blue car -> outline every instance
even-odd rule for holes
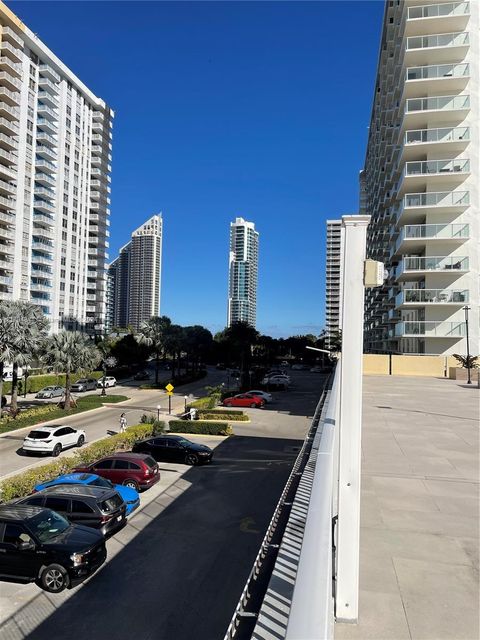
[[[40,491],[48,487],[57,485],[76,484],[82,484],[86,485],[113,488],[119,493],[126,505],[126,516],[130,515],[139,505],[140,501],[138,492],[135,489],[121,485],[114,485],[109,480],[94,474],[86,473],[74,473],[59,476],[55,479],[35,486],[35,491]]]

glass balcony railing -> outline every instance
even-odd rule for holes
[[[396,306],[409,303],[414,304],[420,303],[421,304],[454,303],[463,304],[469,302],[469,290],[443,289],[405,289],[395,296],[395,302]]]
[[[429,79],[468,77],[470,74],[470,67],[468,63],[463,63],[461,64],[454,64],[432,65],[407,68],[406,77],[406,81]]]
[[[456,159],[452,160],[441,160],[421,161],[407,162],[405,166],[405,176],[433,174],[446,173],[444,174],[455,173],[468,173],[470,170],[470,161],[467,159]]]
[[[446,271],[450,270],[467,271],[469,267],[469,258],[461,256],[405,256],[396,269],[400,268],[400,272],[417,271]]]
[[[457,191],[453,192],[449,191],[447,192],[439,192],[417,193],[406,194],[403,200],[403,204],[404,208],[431,207],[451,207],[467,205],[469,204],[469,192],[461,191]]]
[[[465,335],[465,323],[461,322],[429,321],[405,321],[397,324],[394,331],[396,337],[405,336],[445,337],[450,337],[457,338]]]
[[[405,135],[404,141],[406,145],[424,143],[448,142],[463,141],[470,141],[470,127],[449,127],[447,128],[439,128],[429,129],[411,130],[406,132]]]
[[[459,32],[457,33],[440,34],[421,36],[413,36],[407,38],[407,51],[430,48],[444,47],[467,46],[469,45],[469,32]]]
[[[405,113],[422,111],[445,110],[455,110],[470,109],[470,96],[466,95],[462,95],[460,96],[443,96],[424,98],[414,98],[406,100]]]
[[[410,7],[408,10],[408,20],[423,18],[439,17],[459,15],[468,15],[470,12],[470,2],[453,2],[455,3],[436,4]]]
[[[407,225],[402,228],[400,238],[401,240],[408,239],[423,239],[421,238],[450,239],[461,238],[467,239],[469,236],[469,224],[424,224],[422,225]]]

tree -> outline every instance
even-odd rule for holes
[[[173,324],[168,327],[165,336],[165,352],[172,356],[172,370],[171,368],[172,378],[175,378],[176,363],[179,358],[180,353],[184,344],[185,336],[183,328],[179,325]]]
[[[138,343],[150,347],[155,357],[155,362],[156,366],[155,371],[155,384],[158,385],[159,361],[162,354],[165,350],[166,338],[167,332],[171,325],[171,320],[166,316],[152,316],[149,320],[143,323],[136,337]]]
[[[71,405],[71,375],[75,373],[84,373],[93,369],[101,360],[101,355],[99,351],[82,333],[66,331],[62,331],[51,336],[48,340],[46,346],[46,350],[43,359],[46,364],[52,366],[56,373],[65,372],[65,397],[64,406],[65,410],[69,410]]]
[[[196,371],[200,362],[204,362],[207,354],[211,346],[213,339],[211,332],[202,326],[196,325],[192,326],[183,327],[184,340],[183,341],[183,349],[187,354],[187,362],[190,361],[193,370]]]
[[[151,350],[149,346],[139,343],[132,334],[128,334],[113,343],[110,354],[117,359],[119,365],[123,365],[130,366],[134,364],[139,364],[143,365],[151,354]]]
[[[12,314],[12,302],[4,302],[0,304],[0,399],[3,399],[3,384],[4,366],[5,362],[12,362],[14,355],[14,334],[12,324],[13,315]],[[0,402],[0,418],[4,404]]]
[[[111,355],[111,352],[114,344],[112,340],[105,336],[103,339],[97,342],[96,346],[101,355],[102,367],[103,373],[102,384],[102,388],[101,395],[104,396],[106,395],[105,382],[106,377],[108,368],[113,368],[117,363],[117,359]]]
[[[479,356],[472,356],[474,355],[465,356],[458,354],[453,354],[454,358],[461,364],[462,368],[466,368],[471,369],[479,367],[478,360]]]
[[[259,334],[249,323],[242,321],[232,323],[230,327],[226,328],[223,334],[223,338],[230,346],[231,350],[239,357],[241,374],[242,377],[241,384],[246,385],[249,379],[249,372],[252,354],[252,347],[257,341]]]

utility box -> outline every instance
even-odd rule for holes
[[[364,262],[364,287],[375,287],[383,285],[386,278],[386,271],[383,262],[366,259]]]

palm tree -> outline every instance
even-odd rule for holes
[[[18,388],[18,367],[28,367],[38,355],[46,339],[49,326],[49,322],[38,307],[27,302],[19,301],[14,301],[2,304],[2,312],[4,327],[6,331],[3,344],[1,348],[2,352],[1,358],[2,362],[9,361],[13,364],[11,395],[11,413],[15,416],[18,410],[17,402]]]
[[[3,384],[4,366],[5,362],[12,362],[14,357],[13,346],[14,345],[13,338],[14,336],[12,328],[13,312],[12,302],[4,302],[0,304],[0,418],[2,414],[1,398],[3,398]]]
[[[151,347],[155,360],[156,367],[155,370],[155,384],[158,385],[159,360],[165,348],[166,333],[171,325],[171,320],[166,316],[152,316],[149,320],[143,323],[138,334],[135,336],[139,344],[143,344]]]
[[[177,360],[179,360],[179,356],[185,343],[185,336],[183,328],[179,325],[171,324],[168,328],[165,334],[165,351],[172,356],[172,367],[171,372],[172,378],[175,378],[176,366]],[[180,370],[178,372],[180,375]]]
[[[224,339],[230,344],[240,357],[240,368],[242,376],[242,386],[248,385],[250,364],[251,364],[252,347],[257,341],[259,334],[254,327],[247,322],[243,321],[238,321],[231,324],[224,332]]]
[[[71,405],[71,395],[70,391],[71,383],[71,375],[75,373],[84,373],[93,369],[101,361],[101,355],[97,348],[80,332],[62,331],[51,336],[47,342],[45,354],[43,358],[45,364],[52,366],[56,373],[65,372],[65,397],[64,406],[65,410],[69,410]]]

